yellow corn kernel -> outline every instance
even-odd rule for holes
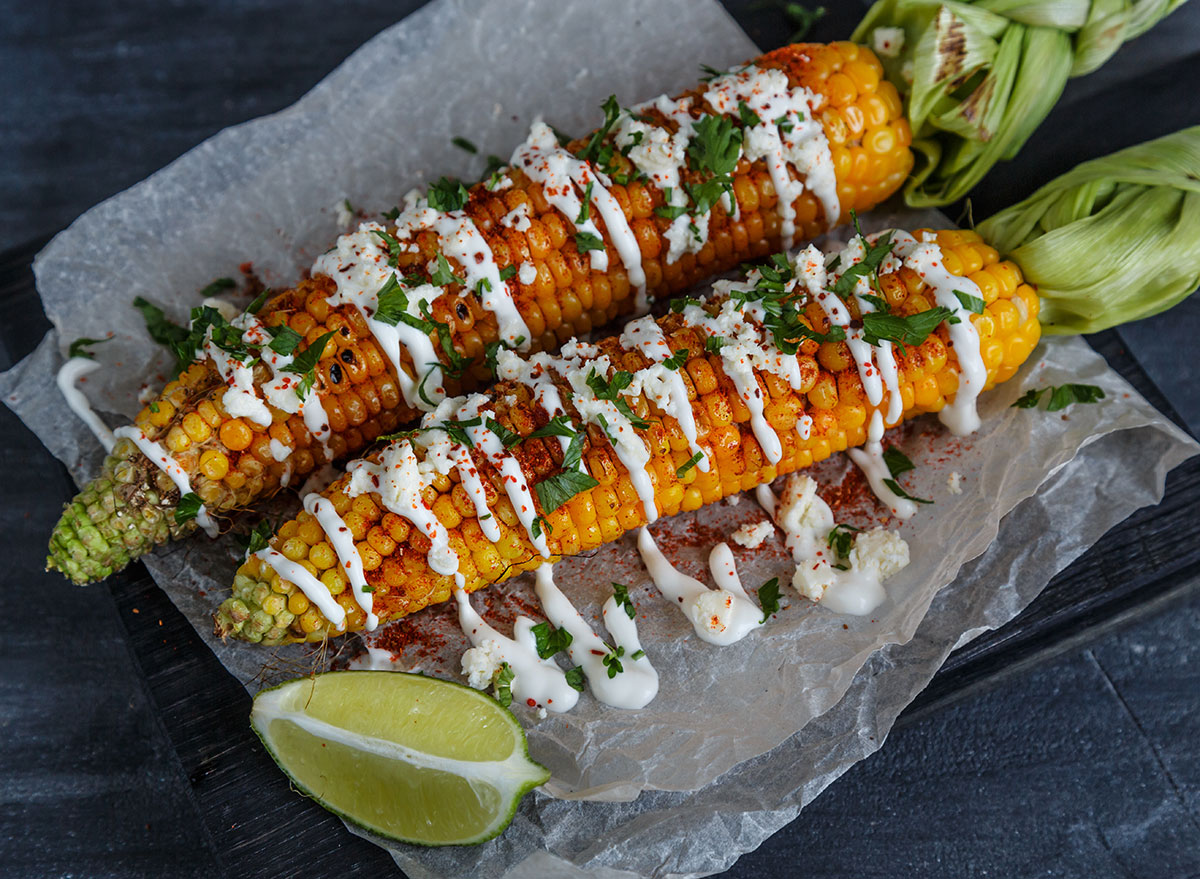
[[[222,451],[211,449],[201,454],[199,465],[200,472],[210,480],[222,480],[229,471],[229,459]]]

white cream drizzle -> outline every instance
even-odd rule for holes
[[[275,570],[282,577],[295,585],[339,632],[345,629],[345,611],[332,595],[327,587],[301,564],[292,561],[271,547],[256,552],[255,556]]]
[[[127,438],[132,441],[149,460],[169,477],[182,497],[192,492],[189,476],[183,466],[158,443],[149,439],[141,428],[131,425],[118,428],[112,434],[117,439]],[[195,518],[196,523],[210,538],[214,538],[219,534],[217,524],[210,516],[205,505],[201,503]]]
[[[374,631],[379,621],[373,611],[373,591],[367,583],[361,557],[350,529],[336,511],[331,501],[318,494],[310,494],[303,499],[303,508],[313,516],[324,531],[340,562],[350,584],[352,595],[364,614],[366,632]]]
[[[856,535],[848,560],[848,571],[832,567],[839,561],[828,545],[827,539],[836,522],[828,503],[817,495],[817,483],[806,475],[793,473],[785,484],[783,502],[779,505],[769,485],[760,485],[756,490],[756,500],[786,534],[786,543],[796,565],[792,584],[800,594],[836,613],[863,615],[870,613],[887,598],[882,581],[908,564],[908,545],[894,533],[879,528]]]
[[[883,457],[882,439],[884,431],[881,413],[877,410],[872,413],[869,424],[866,444],[862,449],[856,448],[848,449],[847,453],[864,474],[873,493],[897,518],[902,520],[910,518],[917,512],[918,505],[909,499],[900,497],[885,484],[885,480],[892,480],[892,475]]]
[[[551,128],[539,118],[532,125],[528,138],[513,154],[510,164],[522,170],[530,179],[542,184],[546,200],[573,224],[578,233],[593,235],[604,240],[589,211],[588,216],[582,219],[583,207],[582,195],[591,187],[589,204],[604,219],[609,241],[619,256],[635,291],[637,311],[643,312],[647,309],[646,280],[640,247],[619,203],[606,188],[611,182],[587,162],[580,160],[559,145]],[[594,271],[608,271],[608,253],[602,249],[588,251],[589,264]]]
[[[543,659],[538,656],[535,637],[532,632],[533,622],[525,616],[520,616],[514,621],[512,638],[508,638],[486,623],[471,605],[469,595],[459,587],[455,592],[460,626],[474,647],[488,651],[494,660],[508,663],[514,674],[510,687],[515,701],[546,709],[558,713],[568,711],[577,703],[579,693],[567,683],[563,670],[551,659]]]
[[[466,287],[480,291],[480,300],[483,307],[494,314],[497,319],[499,338],[515,350],[528,350],[531,343],[531,334],[516,305],[509,284],[500,278],[500,269],[489,246],[472,219],[462,210],[442,214],[431,226],[437,234],[444,256],[457,260],[465,274]],[[400,216],[397,237],[404,241],[403,233],[408,232],[405,223],[405,216]]]
[[[429,539],[431,546],[428,557],[429,566],[435,572],[444,575],[453,575],[458,586],[465,585],[465,579],[459,571],[459,558],[448,542],[448,532],[425,503],[421,493],[422,483],[419,472],[419,462],[410,442],[406,439],[387,446],[382,452],[378,463],[367,460],[356,460],[346,468],[351,477],[344,489],[349,498],[369,493],[377,494],[385,508],[409,521]]]
[[[673,370],[660,367],[657,371],[651,370],[640,370],[636,377],[640,382],[640,389],[630,389],[634,395],[641,391],[667,414],[676,419],[693,453],[702,455],[696,466],[703,472],[708,472],[710,468],[709,460],[698,444],[697,427],[685,384],[678,368]],[[624,347],[639,350],[645,357],[659,364],[673,356],[664,334],[652,316],[645,316],[627,324],[619,340]]]
[[[734,569],[732,553],[724,542],[716,545],[709,556],[710,570],[719,587],[711,590],[706,585],[674,568],[660,551],[648,529],[644,526],[638,533],[638,549],[655,585],[670,604],[678,606],[702,640],[722,647],[741,640],[751,631],[764,625],[763,612],[746,594]]]
[[[333,457],[326,443],[331,435],[328,418],[318,393],[311,389],[303,399],[298,394],[302,376],[286,372],[285,368],[294,362],[294,356],[278,354],[269,347],[271,337],[262,323],[253,315],[247,313],[233,320],[233,325],[243,330],[242,340],[245,345],[259,347],[259,357],[272,373],[272,379],[261,386],[263,398],[267,404],[288,414],[300,414],[309,432],[323,446],[327,461]],[[254,389],[242,387],[242,391],[249,392]],[[269,419],[261,426],[266,427],[271,423]]]
[[[340,236],[335,247],[314,261],[312,272],[330,277],[336,285],[336,292],[327,299],[331,305],[349,304],[357,308],[394,369],[406,404],[414,408],[431,408],[423,400],[422,393],[435,404],[445,397],[443,370],[429,334],[400,320],[395,326],[373,319],[378,307],[378,293],[390,278],[400,279],[388,263],[389,255],[377,233],[387,231],[380,223],[368,222],[360,225],[357,231]],[[406,288],[409,316],[423,319],[417,304],[422,301],[431,303],[443,289],[425,283],[414,288]],[[401,349],[409,352],[415,374],[411,375],[402,367]]]
[[[979,334],[971,319],[971,315],[955,294],[956,290],[982,301],[982,294],[977,285],[968,278],[953,275],[946,269],[940,247],[933,241],[918,242],[907,233],[899,232],[893,237],[901,243],[896,252],[904,261],[904,265],[916,272],[934,291],[936,305],[948,308],[958,320],[947,322],[950,346],[956,355],[959,367],[959,384],[953,401],[948,402],[938,414],[939,420],[956,435],[963,436],[974,432],[981,424],[975,403],[987,380],[987,370],[982,358]]]
[[[581,667],[593,694],[601,702],[621,709],[641,709],[656,697],[659,684],[658,674],[643,651],[638,637],[636,624],[610,595],[601,610],[605,625],[613,637],[615,646],[624,650],[619,659],[623,670],[610,677],[604,657],[610,653],[610,648],[593,630],[574,606],[554,583],[550,564],[536,570],[536,590],[547,618],[557,628],[565,629],[573,637],[568,652],[572,663]]]
[[[56,373],[56,383],[70,409],[81,419],[107,452],[111,452],[116,440],[113,433],[95,412],[86,396],[76,385],[79,380],[101,368],[98,361],[85,357],[73,357],[66,360]]]

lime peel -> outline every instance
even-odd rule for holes
[[[509,824],[522,796],[548,779],[550,773],[529,757],[524,731],[513,715],[490,697],[459,684],[418,675],[378,671],[344,671],[289,681],[255,695],[250,723],[273,758],[299,790],[342,818],[382,837],[422,845],[476,844],[495,837]],[[462,737],[478,743],[471,749],[491,757],[507,749],[504,759],[466,759],[439,754],[410,745],[438,737]],[[352,712],[339,717],[338,705],[366,703],[377,703],[386,714],[363,719]],[[373,736],[353,728],[369,720]],[[404,704],[419,708],[406,714]]]

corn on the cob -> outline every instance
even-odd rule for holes
[[[675,193],[641,172],[615,143],[612,125],[568,145],[568,154],[589,156],[575,198],[581,213],[568,217],[551,182],[521,163],[466,191],[449,182],[438,200],[484,248],[452,253],[443,231],[426,222],[403,233],[395,224],[364,229],[338,243],[343,263],[319,261],[313,277],[274,297],[258,320],[264,329],[287,327],[302,337],[297,355],[332,332],[311,380],[324,419],[272,407],[257,421],[229,410],[231,378],[208,360],[191,366],[136,418],[146,442],[157,442],[179,464],[206,515],[240,509],[328,461],[361,450],[377,436],[416,417],[422,405],[487,380],[486,354],[499,343],[549,351],[566,339],[633,311],[641,293],[662,296],[832,226],[825,208],[836,199],[843,220],[853,208],[863,212],[898,189],[911,167],[910,136],[895,87],[880,78],[881,66],[870,50],[849,43],[787,46],[755,60],[753,69],[784,72],[788,89],[811,91],[836,185],[827,198],[781,153],[751,161],[737,144],[750,142],[749,125],[778,132],[802,124],[805,114],[762,119],[749,108],[762,97],[746,82],[746,99],[726,108],[732,132],[715,130],[703,146],[719,150],[733,144],[736,161],[727,173],[719,159],[684,160],[684,146],[677,143]],[[193,530],[196,521],[179,515],[181,492],[128,438],[119,441],[98,477],[67,507],[51,538],[48,564],[79,583],[101,579],[159,543]],[[342,294],[343,270],[372,261],[391,263],[405,293],[434,289],[420,315],[404,301],[402,323],[418,330],[415,344],[386,346],[360,304]],[[710,113],[704,97],[711,85],[639,110],[638,118],[670,136]],[[701,220],[702,207],[710,207],[706,241],[689,240],[675,260],[667,257]],[[467,256],[482,260],[485,251],[499,274],[467,284],[477,270]],[[273,375],[261,362],[253,368],[253,397]],[[790,205],[781,204],[774,180],[800,192]],[[737,207],[731,216],[710,186],[731,194]],[[506,326],[497,307],[488,307],[489,294],[509,302]],[[426,361],[434,357],[440,372],[427,386]],[[377,273],[368,306],[385,277]],[[606,188],[608,214],[599,199]]]
[[[686,414],[646,391],[628,399],[632,416],[647,422],[636,434],[648,457],[643,473],[652,485],[654,513],[668,515],[698,508],[866,442],[873,421],[892,423],[965,401],[971,353],[951,343],[948,322],[895,356],[896,381],[873,400],[848,341],[791,336],[802,341],[783,373],[768,364],[784,362],[777,348],[753,368],[751,391],[737,384],[743,354],[714,343],[710,324],[693,320],[698,311],[668,314],[657,322],[670,352],[686,351],[676,372],[686,387]],[[368,617],[347,573],[345,553],[317,519],[307,511],[281,527],[271,543],[278,566],[328,592],[323,597],[344,620],[339,628],[307,593],[258,555],[250,555],[236,575],[232,595],[215,614],[218,634],[270,644],[319,639],[365,626]],[[431,540],[377,491],[365,490],[349,473],[322,493],[350,534],[371,595],[370,610],[380,621],[401,617],[451,597],[456,576],[430,567]],[[516,510],[506,494],[508,485],[487,454],[471,449],[488,509],[498,525],[498,539],[487,538],[472,491],[456,469],[435,473],[415,499],[446,532],[439,538],[455,553],[462,586],[471,592],[547,562],[528,527],[529,511]],[[968,318],[979,338],[977,357],[986,375],[969,395],[1012,377],[1034,348],[1040,335],[1037,293],[1023,282],[1019,269],[970,231],[936,232],[942,267],[980,310]],[[553,511],[537,508],[549,559],[591,550],[649,521],[634,472],[592,415],[580,456],[597,485],[580,491]],[[563,472],[565,442],[543,430],[553,415],[524,382],[507,381],[496,385],[487,416],[497,421],[496,434],[520,437],[509,452],[528,484],[535,487]],[[931,313],[940,297],[917,268],[886,259],[878,271],[878,293],[896,317]],[[817,335],[831,335],[831,307],[812,289],[786,294],[798,303],[800,324]],[[652,364],[645,354],[609,337],[590,358],[636,374]],[[586,420],[576,386],[555,375],[565,409],[574,423]],[[860,324],[867,312],[862,300],[850,295],[844,305],[849,316],[834,322]],[[711,467],[690,466],[697,444]],[[753,311],[753,300],[729,304]],[[808,432],[803,438],[795,428],[807,419]],[[773,434],[779,440],[774,456],[768,441]],[[685,420],[695,421],[691,439]]]

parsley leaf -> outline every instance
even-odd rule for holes
[[[700,463],[705,457],[703,452],[698,452],[685,462],[676,470],[676,477],[682,479],[684,475]]]
[[[269,349],[278,354],[285,356],[292,354],[303,338],[300,334],[285,324],[266,327],[267,331],[272,337],[268,345]]]
[[[636,616],[636,609],[628,593],[628,587],[622,583],[612,582],[613,592],[613,597],[617,606],[623,608],[628,618],[633,620]]]
[[[175,508],[174,516],[176,524],[183,524],[197,517],[203,504],[201,499],[195,492],[189,492],[182,495]]]
[[[398,266],[398,259],[402,249],[400,242],[390,233],[385,230],[372,230],[374,234],[382,240],[388,251],[388,265],[394,268]]]
[[[452,270],[446,258],[442,253],[437,253],[437,269],[430,277],[430,283],[435,286],[444,287],[454,283],[461,285],[465,285],[465,279],[455,275]]]
[[[905,317],[891,314],[869,313],[862,316],[864,332],[863,339],[872,345],[878,345],[881,340],[893,341],[903,347],[908,345],[917,346],[924,342],[933,331],[944,321],[954,313],[942,305]]]
[[[873,244],[867,244],[865,238],[862,238],[866,251],[863,259],[846,269],[831,288],[833,292],[845,300],[854,293],[859,277],[870,276],[876,279],[876,287],[878,286],[877,277],[878,268],[884,258],[892,252],[892,233],[890,229]],[[857,229],[857,217],[855,223]]]
[[[335,335],[336,331],[329,331],[318,338],[302,352],[296,356],[292,363],[282,367],[282,371],[302,375],[302,380],[297,389],[297,394],[302,400],[307,395],[315,381],[316,366],[329,340]]]
[[[604,241],[596,234],[585,232],[580,232],[575,234],[574,238],[578,252],[582,254],[589,251],[601,250],[605,249]]]
[[[69,347],[68,354],[68,358],[94,358],[94,354],[87,350],[87,346],[104,343],[112,340],[113,336],[101,339],[97,339],[82,337],[72,342]]]
[[[578,432],[574,428],[573,423],[567,415],[560,415],[550,420],[544,427],[540,428],[529,434],[530,438],[557,436],[569,438],[575,437]]]
[[[915,469],[915,466],[909,458],[898,448],[894,446],[890,446],[883,453],[883,460],[893,478],[898,477],[904,473]]]
[[[678,370],[686,363],[689,356],[689,349],[684,348],[676,350],[672,356],[662,361],[662,365],[666,368],[672,370]]]
[[[581,666],[575,666],[565,671],[564,675],[567,684],[577,691],[582,692],[584,688],[584,682],[585,678]]]
[[[391,326],[395,325],[408,314],[409,303],[406,291],[397,280],[394,274],[389,276],[387,280],[377,293],[377,309],[374,315],[373,319]]]
[[[543,510],[548,513],[553,512],[581,492],[589,490],[599,485],[598,481],[586,472],[576,469],[581,459],[584,435],[581,431],[573,436],[564,457],[561,472],[547,478],[536,484],[535,489]]]
[[[259,522],[247,535],[234,535],[235,541],[245,549],[247,556],[260,551],[269,545],[269,541],[275,529],[270,522],[265,519]]]
[[[478,154],[478,149],[474,143],[464,137],[456,136],[451,139],[451,143],[455,146],[469,153],[474,154]]]
[[[1073,403],[1097,403],[1106,396],[1104,392],[1099,386],[1079,384],[1067,384],[1060,386],[1052,386],[1026,391],[1011,407],[1016,408],[1035,408],[1044,394],[1049,391],[1051,396],[1045,411],[1058,411]]]
[[[585,189],[581,202],[581,208],[575,220],[577,226],[587,222],[589,218],[590,200],[594,185],[594,181],[589,181]]]
[[[487,418],[484,422],[485,427],[499,438],[502,444],[506,449],[512,447],[521,441],[522,437],[517,433],[505,427],[493,418]]]
[[[760,587],[757,594],[763,613],[762,622],[765,623],[771,615],[777,613],[780,608],[780,592],[779,581],[778,577],[773,577]]]
[[[536,649],[540,659],[548,659],[560,652],[565,652],[573,641],[573,637],[570,632],[565,629],[552,627],[549,622],[541,622],[530,629],[535,638]]]
[[[533,519],[530,530],[533,538],[536,539],[542,536],[544,527],[546,535],[553,535],[553,529],[545,518],[541,516],[538,516]]]
[[[694,170],[705,171],[715,176],[724,176],[732,172],[741,154],[742,132],[729,117],[706,115],[694,123],[694,137],[686,149],[690,165]]]
[[[268,287],[262,290],[246,308],[246,312],[253,315],[257,315],[265,304],[273,291]]]
[[[935,503],[931,500],[918,498],[909,494],[893,479],[886,479],[882,481],[886,487],[899,497],[923,504],[930,504]]]
[[[985,303],[982,298],[971,295],[959,290],[955,289],[953,293],[964,309],[975,314],[983,314],[985,309]]]
[[[738,105],[738,112],[744,126],[751,127],[761,124],[762,120],[749,106],[744,100],[739,100]]]
[[[469,198],[469,192],[463,183],[457,179],[442,177],[430,186],[428,193],[428,205],[436,210],[448,212],[463,209]]]
[[[199,295],[204,298],[208,298],[219,294],[221,291],[231,289],[236,287],[236,283],[232,278],[226,277],[221,277],[215,279],[199,291]]]
[[[612,402],[620,414],[630,421],[631,425],[637,429],[645,429],[650,425],[634,413],[626,399],[620,395],[620,391],[629,385],[633,378],[632,373],[622,370],[616,371],[610,379],[606,380],[592,368],[586,379],[586,383],[598,399]]]
[[[507,662],[503,662],[496,674],[493,681],[495,699],[504,707],[510,707],[512,700],[511,688],[515,675],[511,667]]]
[[[607,669],[607,674],[610,679],[615,677],[624,670],[619,658],[624,656],[624,647],[619,645],[603,657],[602,663]]]
[[[615,95],[610,95],[601,106],[605,114],[604,124],[594,132],[586,145],[576,155],[581,161],[593,161],[599,156],[601,145],[620,116],[620,108]]]
[[[890,306],[884,298],[870,294],[860,294],[859,298],[871,305],[878,313],[890,313]]]
[[[706,353],[719,353],[722,348],[727,344],[723,336],[718,335],[714,335],[707,338],[705,344],[705,349]]]
[[[827,546],[835,551],[839,558],[844,558],[848,556],[854,541],[854,534],[859,532],[863,529],[847,524],[837,524],[828,534],[826,540]]]
[[[474,444],[467,429],[471,427],[478,426],[483,423],[483,419],[477,416],[473,418],[459,421],[451,421],[433,426],[443,431],[454,441],[468,448],[473,448]]]

